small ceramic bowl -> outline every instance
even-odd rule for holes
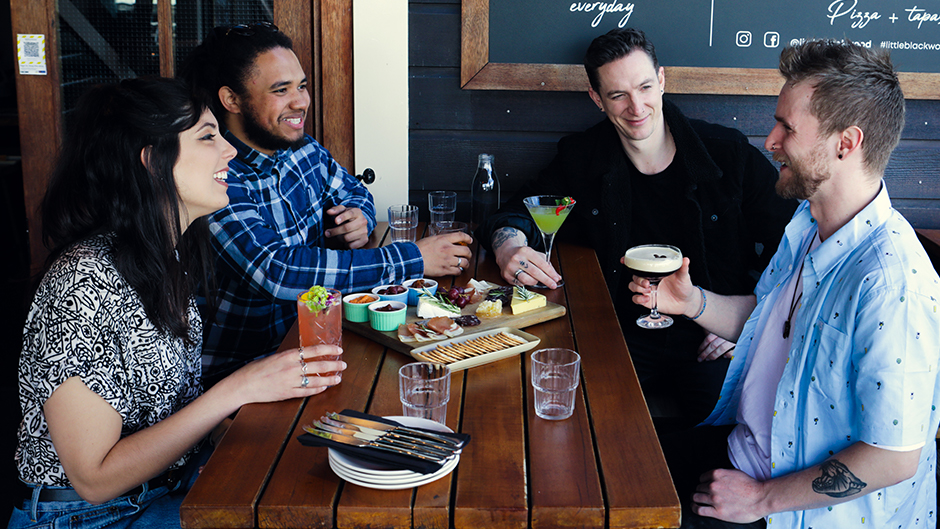
[[[343,299],[344,314],[346,319],[351,322],[363,323],[369,321],[368,310],[368,305],[372,303],[380,300],[379,295],[368,293],[347,294]],[[357,303],[352,303],[351,301],[359,298],[369,298],[369,301]]]
[[[369,321],[372,328],[379,331],[393,331],[397,330],[399,325],[405,323],[407,312],[407,306],[405,302],[401,301],[383,301],[385,300],[368,304]],[[375,309],[386,307],[390,305],[394,307],[395,311],[379,311]]]
[[[425,288],[432,296],[437,292],[438,285],[437,281],[430,279],[418,278],[404,281],[403,284],[408,290],[408,304],[414,306],[418,305],[418,299],[421,294],[421,288],[412,288],[412,284],[419,280],[423,280],[425,284]]]
[[[408,290],[406,287],[404,291],[398,294],[385,294],[381,292],[391,287],[395,286],[402,287],[399,285],[382,285],[372,289],[372,293],[379,296],[382,301],[399,301],[403,303],[407,303],[408,297]]]

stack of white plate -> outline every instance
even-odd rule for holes
[[[429,483],[448,475],[456,466],[459,461],[459,454],[445,462],[438,471],[427,474],[423,474],[409,470],[393,469],[344,454],[331,448],[329,452],[329,463],[332,470],[341,478],[351,483],[365,487],[377,489],[392,490],[411,488]],[[436,422],[421,418],[394,416],[387,418],[405,426],[421,428],[445,432],[453,432],[449,428]]]

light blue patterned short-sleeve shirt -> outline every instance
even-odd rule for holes
[[[923,447],[916,475],[905,481],[829,508],[773,514],[767,518],[769,528],[911,528],[936,526],[936,435],[940,421],[940,377],[940,280],[909,222],[892,208],[884,185],[875,199],[848,223],[807,255],[803,269],[803,297],[794,328],[794,339],[775,395],[771,439],[771,473],[774,478],[816,465],[858,441],[891,448]],[[734,421],[749,353],[779,292],[798,269],[807,240],[818,232],[806,201],[795,214],[776,253],[756,288],[758,304],[743,330],[716,408],[706,423],[728,424]]]

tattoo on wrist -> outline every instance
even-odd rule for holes
[[[522,239],[522,245],[527,245],[527,240],[522,232],[512,227],[504,227],[495,231],[492,237],[492,247],[494,251],[498,249],[508,241],[518,238]]]
[[[867,484],[858,478],[842,463],[836,460],[827,460],[820,465],[820,469],[823,474],[818,478],[814,479],[812,485],[814,492],[821,494],[825,494],[835,498],[842,498],[857,494],[865,488]]]

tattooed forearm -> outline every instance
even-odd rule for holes
[[[527,246],[527,240],[523,232],[517,229],[510,227],[503,227],[494,232],[492,239],[492,247],[495,252],[507,242],[512,241],[517,242],[519,246]]]
[[[859,493],[868,485],[859,479],[842,463],[836,460],[827,460],[819,466],[822,474],[819,478],[814,479],[812,484],[814,492],[828,495],[832,497],[839,498],[847,497]]]

